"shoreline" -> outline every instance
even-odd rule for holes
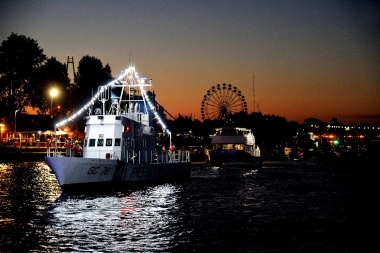
[[[270,157],[262,157],[263,165],[270,166],[279,163],[284,163],[290,165],[305,165],[305,164],[317,166],[324,166],[334,164],[346,164],[352,162],[355,164],[366,164],[374,162],[374,161],[377,156],[371,155],[366,156],[362,156],[344,157],[332,159],[331,157],[326,159],[320,159],[323,157],[312,157],[305,159],[299,160],[295,160],[281,159]],[[44,162],[44,159],[47,155],[47,148],[40,148],[30,147],[26,148],[10,147],[0,147],[0,163],[27,162]],[[206,160],[193,158],[193,160],[190,156],[190,165],[200,165],[207,166]],[[61,152],[65,152],[64,150]]]

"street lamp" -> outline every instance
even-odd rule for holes
[[[16,118],[18,110],[15,110],[15,118],[14,131],[14,135],[16,132],[16,121],[17,123]]]
[[[3,142],[3,130],[5,125],[1,123],[0,125],[1,133],[0,137],[1,135],[1,142]]]
[[[50,115],[52,115],[52,108],[53,98],[58,94],[58,90],[56,88],[52,88],[50,91],[51,101],[51,108]]]

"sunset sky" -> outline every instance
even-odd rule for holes
[[[35,39],[46,55],[65,63],[68,55],[73,56],[76,69],[82,56],[91,55],[111,66],[113,76],[118,77],[119,71],[128,67],[130,61],[135,63],[139,75],[153,80],[157,100],[172,115],[190,115],[201,120],[200,108],[203,97],[210,88],[220,83],[231,84],[241,90],[248,103],[248,112],[253,112],[253,75],[254,81],[256,108],[264,114],[284,116],[288,121],[302,122],[307,118],[317,118],[329,123],[334,116],[340,122],[347,124],[367,122],[380,125],[380,5],[375,1],[321,0],[299,1],[268,1],[264,0],[238,1],[206,1],[168,1],[164,0],[148,1],[19,1],[2,1],[0,3],[0,40],[4,41],[12,32]],[[70,77],[73,71],[69,69]]]

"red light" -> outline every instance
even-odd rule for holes
[[[130,126],[125,126],[124,132],[129,132],[130,130]]]

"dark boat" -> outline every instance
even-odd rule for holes
[[[260,151],[259,147],[255,144],[255,138],[250,129],[237,127],[233,121],[227,121],[223,127],[217,128],[215,133],[211,138],[211,148],[207,151],[211,166],[219,167],[225,170],[249,170],[259,168],[262,166]]]

